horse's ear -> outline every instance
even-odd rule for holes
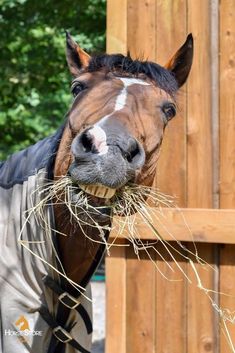
[[[68,64],[70,71],[73,76],[77,76],[83,68],[87,67],[89,63],[90,57],[85,51],[80,48],[78,44],[74,41],[68,32],[66,30],[66,56]]]
[[[185,42],[165,66],[165,68],[172,72],[174,75],[178,84],[178,87],[181,87],[185,82],[186,81],[190,71],[192,63],[193,55],[193,38],[192,34],[189,34]]]

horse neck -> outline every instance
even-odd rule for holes
[[[67,275],[70,279],[79,284],[83,285],[83,284],[97,265],[105,249],[104,245],[100,243],[101,239],[100,236],[100,232],[98,229],[88,225],[84,226],[79,225],[74,222],[70,222],[71,218],[71,215],[69,210],[65,204],[54,205],[54,210],[56,230],[58,231],[57,236],[60,259]],[[54,172],[55,178],[65,175],[71,162],[71,157],[70,148],[72,140],[72,136],[70,130],[66,127],[61,140],[58,150],[55,163]]]

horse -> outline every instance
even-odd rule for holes
[[[66,32],[66,57],[72,77],[71,91],[74,98],[63,125],[52,135],[13,155],[0,164],[0,191],[1,203],[0,226],[0,296],[1,334],[0,351],[7,353],[18,352],[57,353],[89,353],[91,348],[92,323],[89,282],[104,253],[112,221],[114,204],[122,205],[122,196],[128,185],[135,185],[151,186],[155,176],[157,162],[165,128],[170,120],[176,115],[176,102],[178,89],[186,82],[191,68],[193,55],[193,38],[190,33],[185,42],[164,67],[149,61],[133,60],[130,55],[108,54],[89,56]],[[118,208],[119,215],[125,215],[125,206]]]

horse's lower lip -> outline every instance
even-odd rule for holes
[[[114,189],[100,185],[79,185],[80,188],[87,193],[93,196],[101,198],[110,199],[115,195],[116,191],[116,189]]]

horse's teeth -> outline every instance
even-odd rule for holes
[[[109,199],[113,197],[116,191],[116,189],[114,189],[98,185],[79,185],[81,189],[87,193],[100,198],[105,198]]]

